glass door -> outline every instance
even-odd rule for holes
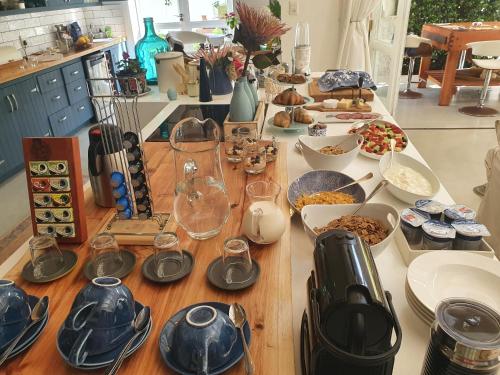
[[[382,0],[380,5],[373,14],[370,35],[370,48],[373,78],[378,88],[377,93],[389,112],[393,114],[397,104],[405,38],[407,29],[411,0]]]

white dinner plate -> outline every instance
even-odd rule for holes
[[[406,299],[408,304],[415,314],[428,325],[432,324],[434,320],[434,314],[429,311],[423,306],[419,303],[415,296],[414,297],[408,285],[406,285],[405,292]]]
[[[466,298],[480,302],[500,312],[500,294],[499,290],[500,280],[500,263],[496,260],[463,251],[451,251],[441,250],[424,254],[414,260],[408,268],[407,281],[412,293],[419,302],[429,310],[434,312],[436,307],[444,298]]]

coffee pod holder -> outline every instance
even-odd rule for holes
[[[134,77],[118,77],[120,78],[91,79],[87,80],[93,94],[91,97],[101,133],[102,141],[105,153],[110,155],[110,161],[113,171],[110,179],[112,187],[116,210],[106,221],[100,232],[112,233],[120,244],[135,245],[149,245],[153,244],[154,237],[160,232],[164,231],[170,218],[170,214],[157,212],[154,205],[147,160],[137,109],[139,93],[142,82]],[[126,94],[120,88],[125,82],[127,87]],[[117,127],[119,131],[111,131],[112,127]]]

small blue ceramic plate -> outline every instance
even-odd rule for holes
[[[229,314],[230,305],[216,302],[208,302],[191,305],[181,310],[171,317],[167,322],[161,332],[159,341],[160,351],[163,359],[169,368],[182,375],[197,375],[181,367],[177,363],[173,357],[171,347],[174,345],[173,340],[174,327],[184,318],[188,311],[195,307],[203,305],[210,306],[227,314]],[[244,354],[242,340],[238,331],[238,338],[229,355],[227,363],[210,372],[209,375],[215,375],[223,373],[232,367],[240,361]],[[246,322],[243,328],[248,345],[250,345],[251,333],[248,322]]]
[[[46,326],[48,321],[49,314],[47,313],[41,320],[28,330],[21,340],[17,344],[12,352],[8,357],[9,359],[16,356],[30,347],[37,339],[41,334],[43,330]],[[29,304],[32,310],[38,301],[40,299],[35,296],[28,296]],[[4,351],[1,351],[0,353],[0,354]]]
[[[311,194],[324,191],[332,191],[335,189],[348,184],[354,181],[352,178],[342,173],[334,171],[318,170],[314,170],[304,174],[291,183],[288,189],[288,200],[290,205],[294,211],[298,212],[295,206],[295,203],[300,196],[304,194]],[[355,203],[362,203],[365,199],[365,190],[358,184],[356,184],[341,190],[341,192],[352,195],[355,199]]]
[[[121,351],[128,340],[128,338],[122,345],[110,351],[97,355],[87,357],[82,366],[73,366],[68,359],[68,355],[71,349],[70,343],[74,341],[68,340],[65,342],[59,338],[63,334],[70,334],[74,332],[64,329],[64,324],[60,329],[57,336],[57,347],[58,351],[67,364],[75,368],[82,370],[92,370],[106,367],[111,364]],[[152,318],[151,318],[146,330],[134,342],[125,357],[128,357],[141,347],[151,332],[152,324]],[[140,312],[144,306],[135,300],[135,310],[137,315]],[[131,331],[131,336],[134,334]]]

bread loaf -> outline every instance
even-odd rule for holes
[[[274,117],[273,124],[276,126],[284,128],[289,128],[291,123],[291,119],[290,115],[286,112],[285,111],[281,111],[277,113],[276,113]]]

